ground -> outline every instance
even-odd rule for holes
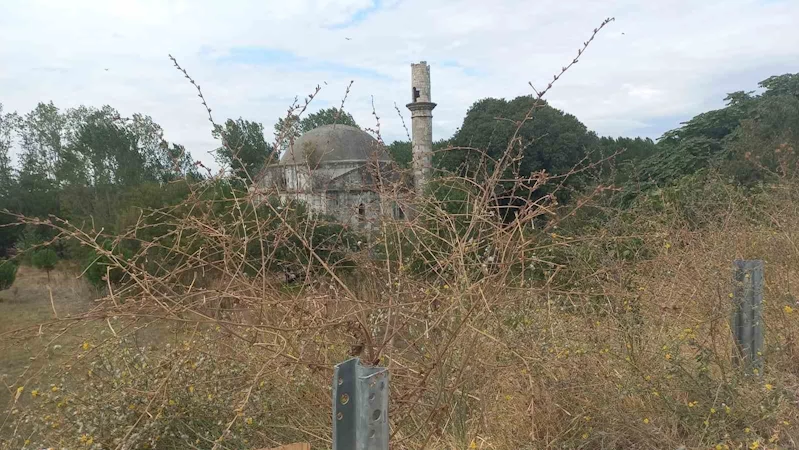
[[[62,269],[52,271],[49,276],[42,270],[21,266],[18,271],[16,279],[11,288],[0,292],[0,363],[0,405],[6,406],[13,395],[18,379],[27,377],[47,364],[54,364],[74,353],[63,349],[72,345],[79,346],[82,341],[82,330],[78,327],[70,327],[58,340],[57,344],[48,345],[49,341],[61,333],[67,324],[62,324],[46,333],[39,330],[39,325],[55,319],[54,309],[59,318],[67,318],[91,308],[98,293],[84,279],[78,279],[74,271]],[[22,339],[38,333],[38,339]]]

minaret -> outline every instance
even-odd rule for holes
[[[406,105],[411,112],[412,122],[412,146],[414,182],[417,193],[422,195],[424,185],[430,176],[432,165],[432,111],[437,105],[431,102],[430,75],[430,68],[424,60],[417,64],[411,64],[412,70],[412,102]]]

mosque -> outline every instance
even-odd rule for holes
[[[335,124],[321,126],[305,133],[291,143],[278,162],[266,167],[256,180],[256,189],[261,192],[277,193],[282,201],[297,200],[303,201],[311,211],[335,217],[339,222],[368,229],[387,215],[397,219],[405,218],[404,207],[399,200],[403,195],[392,195],[391,200],[381,198],[381,192],[401,181],[396,165],[383,145],[368,133],[352,126]],[[431,101],[430,86],[430,68],[426,61],[411,65],[411,102],[406,105],[411,112],[413,168],[412,172],[414,192],[420,194],[431,173],[432,153],[432,111],[437,105]]]

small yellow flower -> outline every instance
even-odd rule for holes
[[[725,405],[725,412],[726,414],[730,414],[731,413],[731,409],[730,407]]]
[[[754,441],[749,447],[750,450],[754,450],[759,448],[760,447],[760,443],[758,441]]]
[[[651,380],[651,376],[647,375],[645,377],[645,381],[649,381]]]
[[[744,433],[748,434],[751,431],[749,427],[747,427],[744,429]]]
[[[715,408],[711,408],[710,410],[711,414],[715,414],[717,412]]]
[[[650,419],[648,418],[644,418],[643,421],[644,424],[648,424],[650,423]]]
[[[189,393],[193,393],[194,391],[195,390],[193,385],[189,385],[191,386],[188,386],[188,391]]]
[[[586,416],[585,415],[584,420],[587,422],[591,421],[592,417],[591,419],[591,416]]]
[[[659,397],[659,392],[657,391],[652,391],[652,395],[656,397]]]
[[[759,369],[755,368],[753,370],[753,374],[758,375],[759,373]]]
[[[134,410],[136,409],[136,405],[132,404],[129,404],[129,405],[128,409],[130,410]]]
[[[583,433],[582,435],[582,439],[588,439],[589,435],[589,433]]]
[[[782,424],[787,426],[790,425],[790,422],[786,421],[782,421]]]
[[[207,393],[207,398],[208,400],[212,400],[213,399],[213,395],[209,393],[208,395]]]
[[[168,402],[168,404],[173,406],[174,405],[176,404],[175,400],[171,399]]]
[[[84,341],[82,345],[82,349],[85,351],[89,350],[90,346],[90,343],[88,341]]]
[[[58,392],[59,390],[59,388],[57,386],[53,385],[51,387],[51,391],[54,392]]]
[[[512,396],[510,395],[505,395],[505,399],[506,401],[510,401],[512,398]]]
[[[765,383],[765,386],[766,390],[770,391],[773,390],[773,385],[767,383],[766,385]]]
[[[28,439],[27,438],[24,442],[24,444],[25,446],[29,445],[31,441]]]
[[[469,445],[469,449],[476,449],[477,447],[477,445],[475,441],[473,440],[472,439]]]
[[[793,308],[791,306],[787,305],[785,305],[783,309],[786,314],[791,314],[793,312]]]
[[[702,423],[706,426],[709,426],[709,422],[710,421],[706,420]]]
[[[667,242],[664,245],[664,246],[666,249],[670,249],[671,248],[671,244]]]
[[[729,293],[728,296],[729,298],[733,298],[734,296],[734,294],[733,293]]]
[[[691,408],[695,407],[698,403],[697,401],[693,401],[688,403],[688,407]]]
[[[253,423],[253,419],[252,417],[248,417],[245,421],[247,424],[248,425],[252,425]]]

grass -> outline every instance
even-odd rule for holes
[[[54,308],[59,318],[69,318],[88,311],[93,305],[93,301],[97,296],[96,291],[83,280],[78,280],[72,272],[65,269],[57,270],[50,273],[50,283],[46,271],[24,266],[20,266],[15,282],[10,289],[0,292],[0,318],[0,333],[4,342],[0,348],[2,390],[0,390],[0,404],[8,404],[14,395],[14,388],[21,380],[49,365],[57,364],[73,355],[70,346],[77,347],[82,341],[80,327],[71,327],[67,330],[62,324],[57,327],[38,326],[55,320]],[[50,344],[51,338],[62,333],[56,343]]]

